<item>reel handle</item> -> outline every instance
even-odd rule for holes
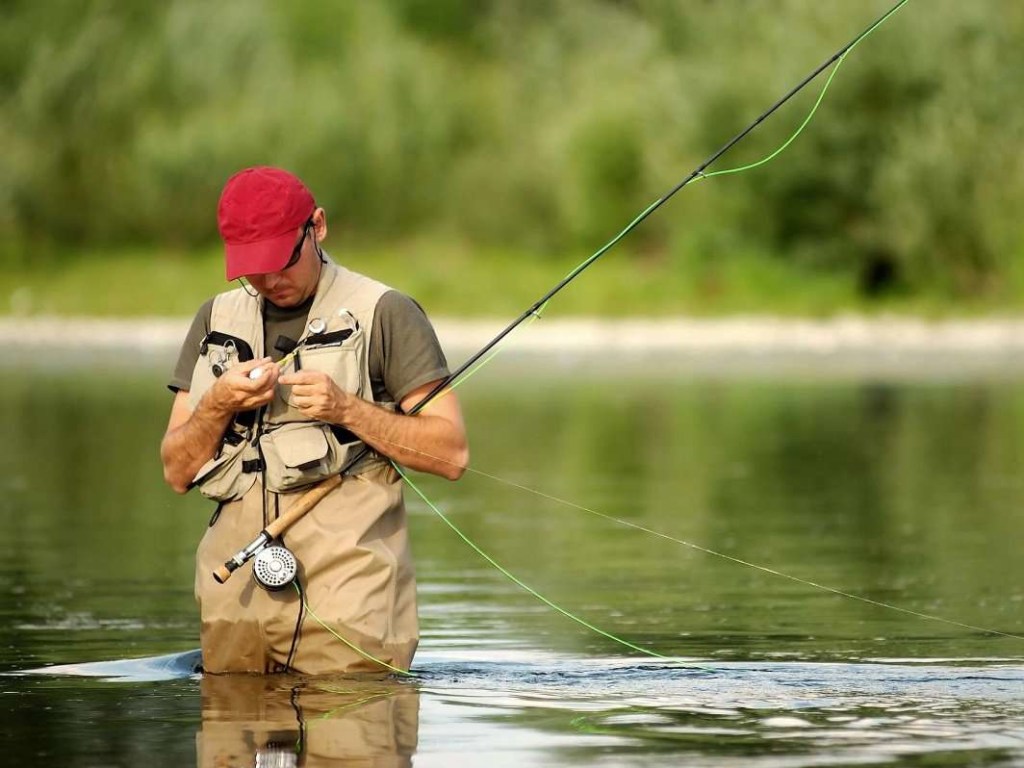
[[[219,567],[214,571],[213,576],[215,580],[218,584],[224,584],[230,577],[232,570],[228,568],[227,564],[226,564]]]
[[[283,514],[272,522],[259,534],[255,540],[237,554],[214,571],[213,576],[218,583],[223,584],[230,578],[231,573],[258,553],[265,544],[277,538],[289,527],[308,512],[328,494],[342,483],[342,476],[339,474],[329,477],[313,487],[304,494]]]

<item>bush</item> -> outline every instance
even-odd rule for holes
[[[11,1],[0,40],[0,73],[10,85],[0,122],[5,151],[0,162],[0,259],[22,261],[30,250],[151,243],[189,248],[215,240],[214,206],[220,187],[233,170],[256,163],[282,164],[305,178],[343,232],[371,243],[427,232],[467,243],[583,257],[602,244],[800,78],[888,6],[875,0],[812,6],[798,0],[772,4],[651,0],[532,3],[396,0],[375,3],[175,0],[150,7],[104,1],[35,3]],[[838,275],[867,295],[931,292],[951,296],[1004,296],[1019,283],[1022,238],[1015,214],[1024,200],[1024,164],[1018,161],[1024,112],[1016,91],[1024,70],[1017,48],[1024,37],[1024,4],[1006,0],[967,5],[949,0],[909,4],[849,56],[811,126],[780,158],[764,168],[695,185],[645,223],[625,244],[632,257],[668,265],[759,258],[785,260],[806,273]],[[814,103],[810,89],[716,165],[718,169],[762,157],[784,141]]]

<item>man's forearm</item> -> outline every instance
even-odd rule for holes
[[[184,493],[200,468],[216,454],[228,425],[237,413],[262,407],[272,399],[279,372],[278,366],[272,365],[269,356],[234,366],[217,379],[214,385],[204,393],[194,411],[189,404],[189,392],[181,391],[176,395],[167,430],[160,446],[165,479],[178,493]],[[253,379],[249,374],[258,368]]]
[[[337,422],[356,435],[372,448],[397,462],[414,470],[428,472],[453,480],[462,476],[468,462],[468,448],[464,432],[445,418],[424,414],[412,416],[391,412],[360,398],[351,397],[346,400],[345,406],[337,416]]]
[[[184,493],[200,468],[215,455],[221,443],[225,431],[234,414],[214,406],[208,392],[185,421],[166,433],[161,444],[161,456],[163,463],[165,480],[177,493]]]

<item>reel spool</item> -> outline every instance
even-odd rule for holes
[[[297,562],[295,556],[281,544],[273,544],[262,549],[255,557],[253,561],[253,576],[258,585],[271,592],[287,588],[294,580],[297,574]]]
[[[275,742],[270,742],[264,747],[256,750],[255,759],[255,768],[296,768],[298,762],[297,745],[288,745]]]

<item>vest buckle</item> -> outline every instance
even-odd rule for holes
[[[254,473],[263,471],[266,468],[262,458],[243,460],[242,465],[242,471],[245,473]]]

